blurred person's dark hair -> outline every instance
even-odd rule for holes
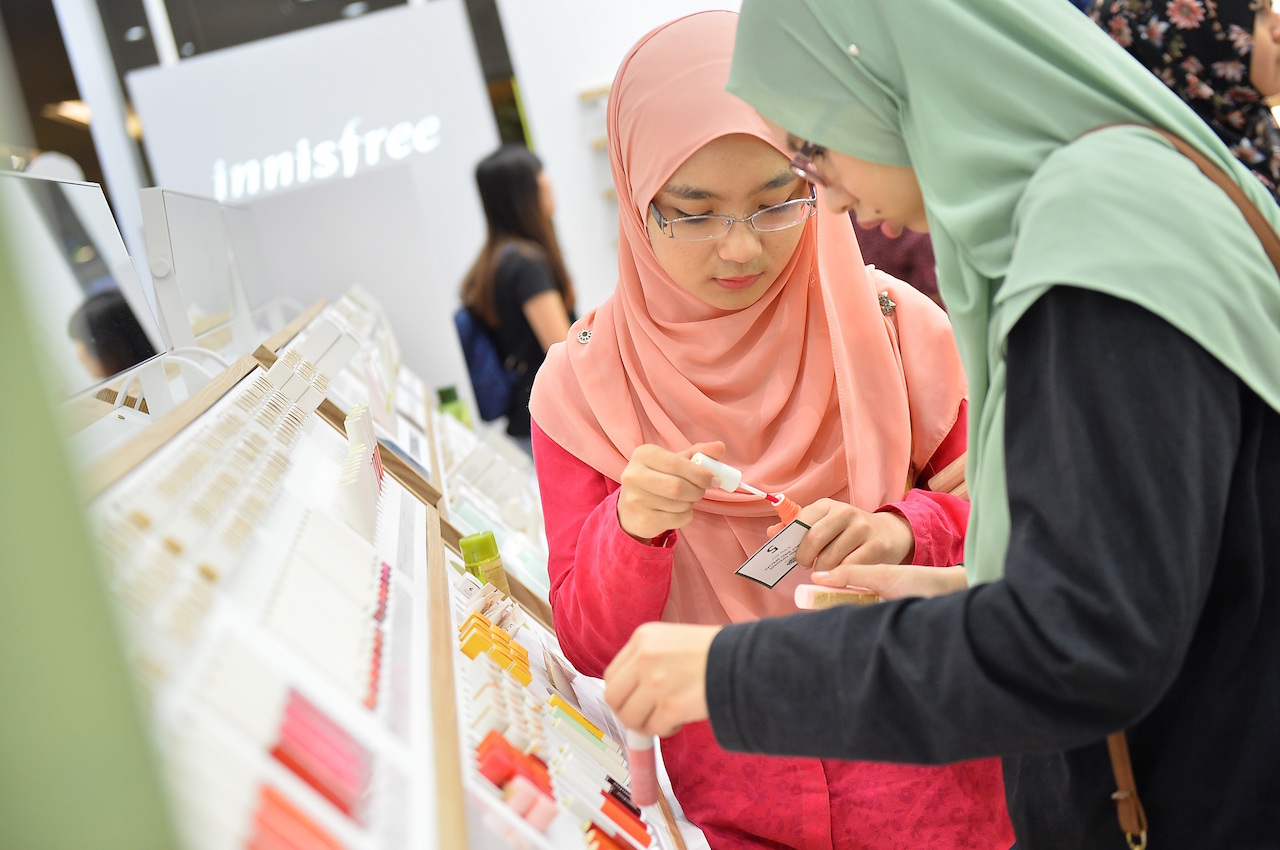
[[[84,346],[85,355],[92,360],[85,365],[97,378],[105,378],[119,373],[157,354],[120,290],[112,288],[90,295],[71,316],[68,327],[70,337]]]

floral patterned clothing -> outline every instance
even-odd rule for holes
[[[1280,128],[1259,91],[1249,82],[1255,16],[1264,0],[1098,0],[1091,12],[1092,19],[1109,32],[1113,39],[1181,96],[1280,201]]]

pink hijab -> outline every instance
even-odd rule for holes
[[[822,212],[810,219],[785,271],[754,305],[734,312],[709,306],[675,284],[658,264],[645,226],[649,203],[682,162],[720,135],[749,134],[774,144],[764,123],[752,109],[725,91],[738,15],[714,10],[691,15],[657,28],[639,41],[624,59],[610,91],[607,122],[611,166],[619,204],[619,279],[614,295],[574,325],[567,340],[552,347],[538,374],[529,405],[535,422],[555,442],[615,482],[637,446],[650,442],[678,452],[697,442],[724,440],[726,462],[743,470],[744,481],[771,491],[784,491],[802,505],[830,496],[870,511],[901,498],[953,425],[966,387],[945,313],[910,287],[863,264],[848,215]],[[793,587],[806,579],[799,568],[771,590],[733,572],[767,539],[765,529],[778,519],[769,504],[748,495],[710,491],[695,511],[695,520],[679,532],[671,593],[662,619],[681,622],[722,623],[793,612]],[[882,312],[877,294],[886,291],[897,306],[890,317]]]

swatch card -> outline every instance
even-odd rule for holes
[[[795,553],[805,533],[809,530],[809,526],[795,519],[769,540],[740,567],[735,572],[739,575],[772,588],[788,574],[797,564]]]

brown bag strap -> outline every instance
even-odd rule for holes
[[[1131,850],[1142,850],[1146,847],[1147,837],[1147,821],[1145,812],[1138,796],[1125,731],[1119,731],[1108,736],[1107,745],[1118,790],[1111,795],[1117,806],[1119,822]]]
[[[1214,163],[1198,150],[1171,132],[1155,127],[1149,127],[1171,143],[1177,150],[1188,158],[1210,179],[1223,190],[1237,206],[1257,236],[1269,259],[1280,274],[1280,237],[1239,185],[1219,166]]]
[[[1198,150],[1173,133],[1160,128],[1147,127],[1159,134],[1190,160],[1234,202],[1256,234],[1266,254],[1280,275],[1280,237],[1238,184],[1227,173]],[[1141,850],[1146,847],[1148,825],[1145,813],[1138,795],[1125,732],[1120,731],[1108,736],[1107,743],[1117,788],[1111,797],[1117,804],[1119,822],[1131,850]]]

